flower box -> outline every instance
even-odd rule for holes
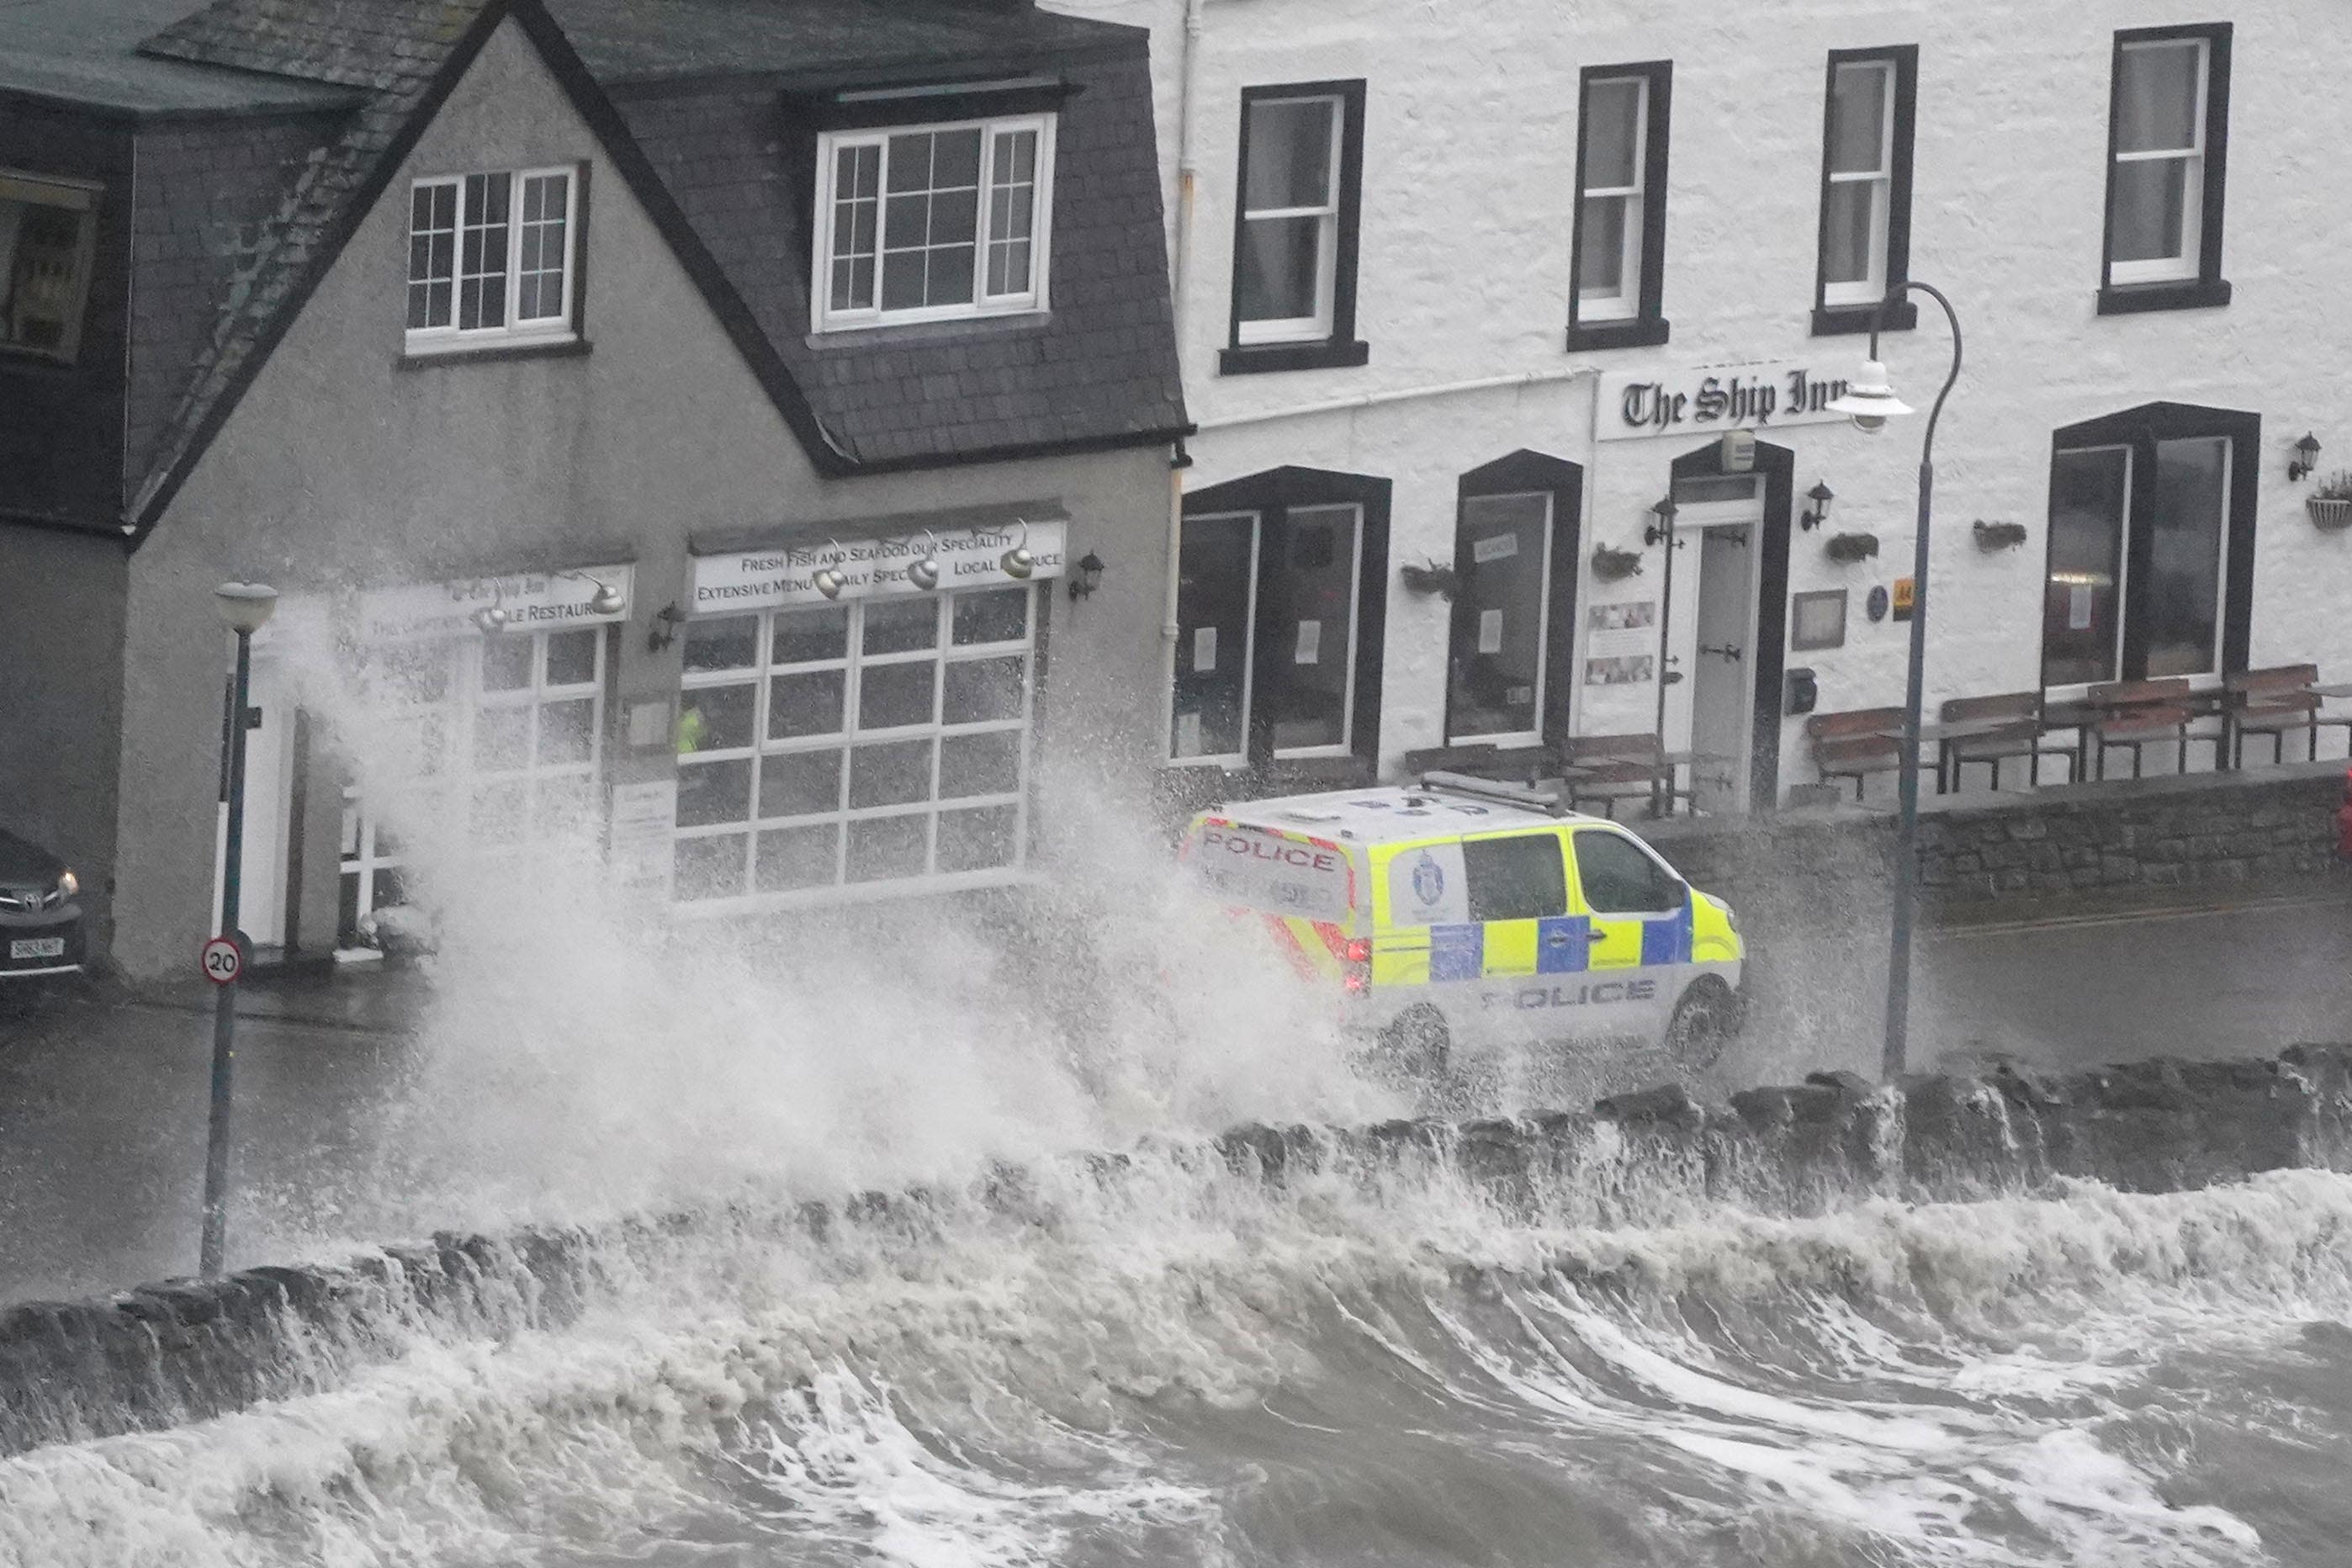
[[[2306,499],[2306,505],[2312,522],[2320,529],[2332,531],[2352,527],[2352,499],[2325,499],[2314,497]]]

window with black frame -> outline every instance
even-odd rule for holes
[[[1470,470],[1458,482],[1454,586],[1449,618],[1445,733],[1447,744],[1535,745],[1565,730],[1570,688],[1554,666],[1573,616],[1581,468],[1535,451],[1521,450]]]
[[[2250,416],[2158,405],[2156,416],[2125,415],[2063,431],[2053,453],[2042,636],[2042,682],[2045,688],[2074,687],[2120,679],[2217,676],[2242,661],[2253,543],[2252,476],[2241,471]]]
[[[1178,561],[1177,637],[1172,655],[1168,756],[1172,763],[1219,763],[1228,766],[1373,755],[1377,742],[1377,681],[1386,555],[1386,482],[1280,469],[1201,491],[1187,508]]]

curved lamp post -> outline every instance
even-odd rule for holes
[[[1864,433],[1875,433],[1890,420],[1915,412],[1895,396],[1879,353],[1879,337],[1889,304],[1912,290],[1928,295],[1942,308],[1951,330],[1951,367],[1932,405],[1925,434],[1918,478],[1912,608],[1903,737],[1899,770],[1899,820],[1882,1071],[1887,1080],[1902,1075],[1906,1064],[1910,964],[1916,892],[1919,756],[1927,618],[1934,439],[1940,414],[1961,370],[1962,331],[1950,300],[1936,287],[1914,281],[1887,292],[1874,315],[1867,361],[1848,391],[1827,405],[1831,410],[1848,415]]]
[[[220,934],[244,949],[238,934],[246,763],[252,637],[272,616],[278,591],[267,585],[231,582],[215,588],[215,608],[236,639],[235,684],[226,732],[229,796],[222,884]],[[216,986],[213,1062],[200,1254],[200,1275],[208,1279],[219,1277],[224,1258],[230,1143],[236,979]]]

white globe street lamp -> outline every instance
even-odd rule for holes
[[[1848,416],[1867,434],[1915,411],[1895,396],[1885,364],[1879,358],[1879,336],[1889,304],[1914,289],[1930,296],[1942,307],[1952,334],[1951,367],[1932,405],[1924,438],[1918,480],[1913,591],[1904,724],[1899,769],[1899,811],[1889,970],[1882,1058],[1882,1075],[1891,1081],[1906,1070],[1912,941],[1916,896],[1917,811],[1928,579],[1934,437],[1943,407],[1960,373],[1963,339],[1951,300],[1933,286],[1914,281],[1889,289],[1874,317],[1867,360],[1846,391],[1827,406]]]

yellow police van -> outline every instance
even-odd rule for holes
[[[1329,983],[1343,996],[1350,1025],[1373,1037],[1392,1060],[1416,1072],[1442,1072],[1454,1053],[1552,1038],[1660,1043],[1691,1067],[1710,1064],[1745,1017],[1744,944],[1727,903],[1690,888],[1655,851],[1620,824],[1564,810],[1550,792],[1434,773],[1413,784],[1265,799],[1222,807],[1193,818],[1180,853],[1202,887],[1236,917],[1260,924],[1303,977]]]

